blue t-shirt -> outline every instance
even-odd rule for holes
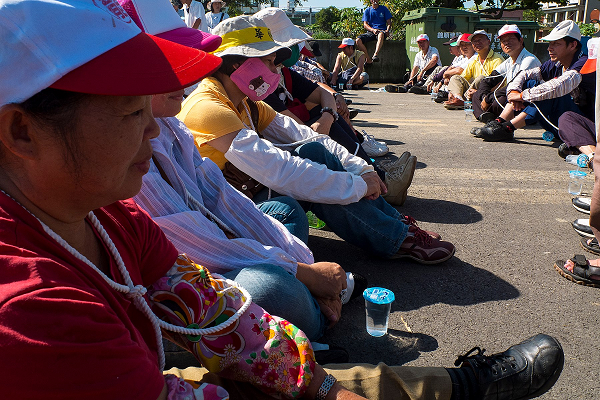
[[[363,17],[362,21],[367,22],[368,25],[375,29],[382,30],[387,30],[386,20],[393,18],[390,12],[384,5],[380,5],[375,9],[369,7],[364,10]]]

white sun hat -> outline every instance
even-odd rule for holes
[[[254,14],[254,17],[263,21],[270,30],[273,36],[274,41],[286,48],[313,38],[291,22],[283,10],[275,7],[271,7],[262,10]]]

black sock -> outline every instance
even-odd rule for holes
[[[505,120],[501,117],[497,117],[496,120],[499,124],[500,123],[506,122],[506,120]]]
[[[446,368],[446,370],[449,374],[452,382],[452,392],[450,400],[469,400],[476,399],[477,389],[477,383],[475,375],[472,369],[468,367],[464,368]]]
[[[509,132],[514,132],[516,129],[513,124],[509,121],[502,123],[502,126]]]

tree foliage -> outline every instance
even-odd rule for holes
[[[353,7],[349,8],[345,8],[340,11],[340,17],[339,21],[333,23],[332,27],[334,31],[344,37],[356,37],[362,33],[364,33],[364,29],[362,19],[362,13],[357,9]]]
[[[332,32],[332,28],[334,23],[340,20],[341,15],[341,11],[333,6],[321,9],[315,16],[316,23],[314,24],[316,28],[320,29],[326,32]]]
[[[504,11],[513,10],[539,10],[541,3],[536,0],[474,0],[475,6],[477,12],[484,15],[486,18],[495,19],[501,19],[503,15]],[[553,0],[553,2],[559,5],[564,5],[568,4],[568,0]]]

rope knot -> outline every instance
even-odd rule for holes
[[[130,288],[128,293],[126,295],[128,298],[133,299],[140,297],[140,298],[144,296],[147,292],[147,289],[143,286],[141,285],[137,285],[132,288]]]

